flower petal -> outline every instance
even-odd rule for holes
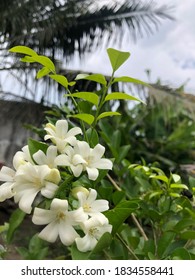
[[[4,181],[7,182],[5,181],[13,182],[15,174],[15,171],[8,167],[4,166],[3,166],[0,171],[0,181]]]
[[[111,160],[107,159],[105,159],[103,158],[96,162],[92,162],[90,165],[90,167],[92,167],[100,169],[107,169],[111,170],[113,166],[113,164]]]
[[[93,211],[95,210],[97,212],[103,212],[109,209],[108,201],[107,200],[99,199],[95,201],[91,204]]]
[[[37,190],[33,188],[33,189],[26,190],[21,197],[19,201],[19,208],[24,212],[28,214],[30,214],[32,209],[32,204],[36,196],[39,191],[40,190]]]
[[[87,234],[82,238],[76,238],[75,240],[77,247],[79,251],[84,252],[90,251],[94,249],[97,243],[97,240],[92,236],[88,234]]]
[[[67,200],[57,199],[59,198],[54,198],[52,201],[50,209],[54,211],[59,211],[59,210],[64,212],[68,211],[68,202]]]
[[[88,174],[88,178],[91,180],[95,181],[97,178],[99,174],[99,170],[98,172],[97,168],[93,168],[87,167],[86,168]]]
[[[75,177],[79,177],[81,174],[83,170],[83,166],[80,164],[76,166],[75,166],[71,164],[70,167]]]
[[[65,120],[59,120],[57,121],[55,127],[56,125],[56,131],[57,137],[62,138],[60,139],[65,139],[66,137],[66,136],[68,129],[68,122]]]
[[[68,225],[65,223],[61,222],[59,225],[59,236],[62,243],[67,246],[71,245],[79,235],[77,233],[73,227],[69,225]]]
[[[42,239],[52,243],[55,242],[58,236],[59,232],[59,227],[58,229],[59,224],[55,221],[49,224],[40,232],[38,236]]]
[[[14,183],[7,182],[1,185],[0,186],[0,202],[6,201],[5,200],[10,198],[14,196],[15,192],[14,191]]]
[[[42,150],[37,151],[34,155],[33,153],[33,158],[37,164],[42,165],[46,164],[46,156]]]
[[[54,195],[59,186],[51,182],[46,182],[45,185],[46,186],[41,189],[41,194],[46,197],[49,198],[53,198]]]
[[[100,144],[97,144],[93,149],[91,152],[91,156],[95,159],[93,160],[96,161],[100,159],[100,157],[101,159],[105,151],[105,147]]]
[[[70,166],[70,159],[67,155],[61,154],[62,155],[58,155],[55,159],[55,164],[59,166]]]
[[[34,213],[32,218],[32,222],[37,225],[44,225],[50,223],[55,220],[56,214],[54,211],[38,208],[37,207],[34,209]]]

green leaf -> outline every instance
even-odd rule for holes
[[[37,79],[39,79],[45,76],[50,73],[50,69],[46,68],[48,67],[43,67],[43,68],[39,70],[36,76]]]
[[[71,252],[72,260],[89,260],[89,258],[90,252],[80,252],[77,248],[75,242],[71,247]]]
[[[67,88],[68,86],[68,81],[66,77],[62,75],[54,74],[56,75],[49,75],[50,79],[51,78],[60,84],[64,87]]]
[[[107,84],[107,82],[105,78],[102,74],[90,74],[92,75],[86,74],[78,74],[75,79],[75,80],[79,80],[83,79],[92,81],[105,85]]]
[[[33,154],[40,150],[42,150],[45,154],[48,148],[48,145],[42,142],[37,141],[31,138],[29,138],[28,143],[28,145],[31,157],[32,157]]]
[[[117,162],[121,162],[127,155],[130,149],[131,145],[125,145],[121,147],[120,147],[118,155]]]
[[[92,124],[94,120],[94,116],[90,114],[86,114],[82,113],[84,114],[77,114],[69,116],[70,117],[77,118],[85,122],[90,125]]]
[[[97,106],[99,101],[99,99],[98,95],[92,92],[77,92],[79,93],[66,94],[63,96],[70,96],[78,98],[83,99]]]
[[[195,230],[190,230],[188,231],[183,232],[180,234],[180,238],[183,239],[195,239]]]
[[[138,98],[132,96],[125,93],[119,92],[114,92],[109,94],[108,94],[105,99],[105,101],[114,100],[133,100],[138,101],[144,103],[143,101]]]
[[[107,51],[112,67],[114,73],[130,56],[130,53],[128,52],[123,52],[112,48],[108,48]]]
[[[112,235],[108,232],[107,232],[102,235],[94,249],[91,251],[90,255],[95,254],[96,254],[103,251],[105,249],[111,244],[112,240]]]
[[[97,131],[95,129],[89,128],[86,132],[86,134],[89,140],[89,143],[91,147],[95,147],[99,142],[99,139]]]
[[[11,243],[15,232],[18,227],[19,227],[23,220],[26,214],[18,208],[18,209],[15,210],[12,214],[9,221],[9,227],[7,233],[7,242],[10,243]]]
[[[30,56],[26,56],[20,59],[21,62],[32,63],[37,62],[33,59],[34,58]]]
[[[50,69],[51,72],[55,72],[55,66],[54,64],[48,57],[44,56],[36,55],[38,56],[33,56],[33,59],[36,60],[34,61],[40,63],[41,64],[49,69]]]
[[[173,229],[174,230],[179,233],[180,232],[184,229],[185,229],[190,226],[194,226],[195,222],[194,219],[184,218],[186,219],[183,219],[177,223]]]
[[[150,85],[140,80],[130,77],[126,76],[121,76],[123,77],[118,77],[113,80],[113,83],[118,82],[133,83],[142,85],[146,86],[150,86]]]
[[[104,213],[105,215],[109,220],[110,224],[112,224],[113,228],[112,232],[115,233],[116,233],[120,226],[130,215],[133,212],[138,208],[138,205],[136,203],[129,201],[125,201],[120,203],[115,207],[115,208]]]
[[[188,251],[184,248],[180,247],[181,248],[176,248],[172,253],[171,255],[174,260],[191,260],[191,257]]]
[[[184,189],[188,189],[188,187],[186,185],[182,184],[172,184],[171,183],[170,188],[174,189],[172,188]]]
[[[37,54],[35,51],[28,47],[24,46],[16,46],[14,47],[10,49],[9,48],[9,52],[12,52],[19,53],[31,56],[36,56]]]
[[[173,232],[165,232],[161,238],[159,239],[157,243],[158,245],[157,251],[160,258],[163,258],[164,254],[165,256],[166,251],[173,240],[175,236],[175,233]]]
[[[160,175],[154,175],[152,174],[149,178],[160,180],[165,182],[168,183],[168,178],[166,176]]]
[[[99,115],[97,119],[97,120],[110,116],[117,116],[122,115],[118,112],[114,112],[108,111],[110,112],[104,112]]]

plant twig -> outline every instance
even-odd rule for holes
[[[131,215],[131,216],[135,224],[139,230],[145,241],[148,241],[148,238],[139,222],[136,217],[132,212]],[[107,176],[111,183],[112,183],[116,190],[121,191],[122,191],[122,190],[112,178],[108,173]]]
[[[122,237],[118,234],[116,234],[121,243],[122,243],[133,257],[137,260],[139,260],[139,259],[132,250],[125,242],[123,239],[124,238],[120,238]]]

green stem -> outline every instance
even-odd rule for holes
[[[93,124],[92,125],[92,130],[90,140],[92,139],[93,133],[95,129],[95,127],[97,123],[97,119],[104,104],[107,93],[108,95],[108,90],[112,83],[114,76],[114,72],[113,72],[109,81],[108,85],[104,88],[102,88],[102,95],[99,102],[96,112]]]
[[[69,93],[73,103],[75,107],[78,111],[78,113],[82,113],[81,112],[79,108],[78,104],[75,99],[72,95],[69,89],[67,88],[68,93]],[[81,125],[84,136],[84,138],[89,144],[89,140],[87,136],[85,126],[83,121],[81,119],[80,121]]]

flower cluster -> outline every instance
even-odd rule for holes
[[[4,182],[0,187],[0,202],[13,197],[15,202],[18,203],[20,209],[29,215],[33,208],[32,220],[34,224],[47,226],[39,233],[39,237],[50,242],[55,242],[58,236],[63,244],[68,246],[75,242],[79,250],[85,252],[93,249],[102,235],[106,232],[111,232],[112,228],[103,212],[109,209],[108,200],[97,199],[97,194],[96,190],[82,187],[73,187],[72,184],[67,193],[66,185],[63,184],[64,177],[64,173],[73,178],[79,179],[85,172],[89,179],[95,181],[99,175],[99,169],[112,169],[112,162],[108,159],[102,158],[106,149],[102,145],[98,144],[92,149],[86,141],[80,141],[75,137],[83,132],[79,127],[75,127],[68,130],[68,122],[65,120],[58,120],[55,125],[48,123],[45,127],[46,134],[44,138],[45,141],[51,141],[52,145],[48,145],[46,151],[40,148],[33,153],[28,145],[24,147],[16,153],[13,159],[13,165],[14,169],[4,166],[0,171],[0,181]],[[43,198],[50,202],[50,208],[42,208],[36,207]],[[59,191],[64,194],[59,196]]]

